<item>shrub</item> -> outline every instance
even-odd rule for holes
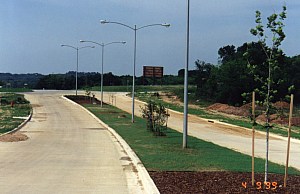
[[[148,130],[153,132],[155,136],[163,136],[167,135],[163,132],[167,129],[167,124],[168,118],[170,115],[169,116],[168,111],[165,107],[165,106],[160,103],[158,104],[153,101],[149,100],[147,103],[144,107],[141,107],[142,113],[142,117],[146,119],[147,121],[147,128]]]

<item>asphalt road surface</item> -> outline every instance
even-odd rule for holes
[[[40,91],[26,94],[26,98],[32,102],[34,113],[32,119],[22,130],[29,138],[27,141],[10,143],[0,142],[0,193],[28,193],[32,194],[49,193],[53,194],[64,193],[72,194],[77,193],[141,193],[140,186],[136,185],[134,180],[131,179],[134,175],[124,171],[123,165],[121,157],[123,153],[114,141],[116,141],[109,132],[87,113],[80,108],[64,100],[60,97],[62,92],[46,92]]]
[[[193,115],[189,115],[188,120],[188,134],[195,137],[211,142],[221,146],[229,148],[248,155],[252,155],[252,132],[244,128],[221,124],[216,122],[212,123]],[[279,138],[275,135],[270,137],[269,154],[269,160],[279,164],[285,165],[286,160],[287,142],[287,138]],[[104,97],[104,101],[112,103],[111,95],[114,95],[114,103],[118,107],[130,113],[132,112],[131,97],[127,97],[124,93],[105,93]],[[295,167],[300,170],[300,140],[291,139],[291,141],[289,166]],[[182,133],[183,125],[183,114],[174,111],[170,111],[170,117],[167,126]],[[265,134],[256,133],[255,146],[255,157],[265,158],[265,151],[266,147],[265,138]],[[140,106],[144,104],[136,100],[135,105],[135,115],[141,116]],[[96,97],[100,100],[100,94],[96,92]]]

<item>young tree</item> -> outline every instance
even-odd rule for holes
[[[261,12],[256,10],[256,27],[250,30],[250,33],[258,38],[258,43],[260,44],[267,59],[264,63],[260,64],[254,64],[249,60],[248,61],[248,67],[254,76],[254,80],[261,83],[261,87],[255,89],[255,92],[259,94],[263,99],[260,103],[266,107],[265,112],[266,119],[265,123],[266,133],[266,152],[265,175],[265,181],[267,181],[268,171],[268,165],[269,143],[269,131],[271,127],[270,122],[270,116],[271,102],[278,91],[274,89],[274,85],[278,85],[282,82],[282,78],[273,79],[275,78],[274,74],[280,70],[279,60],[282,55],[283,57],[283,52],[280,48],[281,45],[286,36],[283,30],[284,25],[283,22],[286,17],[286,7],[285,4],[282,8],[282,12],[278,14],[274,13],[267,18],[267,24],[265,28],[262,23]],[[253,58],[248,51],[243,55],[248,59]],[[271,35],[270,38],[266,35],[266,30],[269,30]]]
[[[169,115],[168,111],[165,106],[160,103],[158,103],[158,104],[153,101],[149,100],[144,106],[145,107],[140,106],[142,114],[142,117],[146,119],[147,121],[147,129],[151,131],[157,136],[162,136],[166,135],[163,131],[167,129],[167,123]]]

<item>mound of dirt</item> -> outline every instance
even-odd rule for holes
[[[277,101],[279,102],[274,103],[273,106],[278,109],[289,109],[290,108],[290,104],[286,102],[282,101]]]
[[[270,115],[270,122],[276,124],[284,125],[288,125],[289,121],[290,120],[286,117],[283,118],[277,115],[277,114],[274,114]],[[292,126],[300,126],[300,117],[293,117],[291,123]],[[258,123],[262,123],[266,122],[266,116],[263,114],[262,114],[257,117],[256,116],[256,120]]]
[[[230,105],[220,103],[216,103],[206,108],[206,110],[211,111],[213,111],[223,113],[230,115],[240,116],[244,117],[248,117],[252,115],[250,111],[252,104],[250,103],[244,105],[240,107],[228,106]],[[277,114],[274,114],[270,115],[270,122],[276,124],[284,125],[288,125],[288,118],[286,117],[281,117]],[[289,109],[289,103],[283,101],[279,101],[275,103],[272,105],[278,109]],[[263,123],[267,120],[264,114],[262,114],[255,118],[258,123]],[[300,126],[300,117],[293,117],[292,120],[292,126]],[[256,110],[263,110],[263,107],[257,106],[256,105]]]
[[[300,117],[293,117],[292,120],[292,125],[295,126],[300,126]]]
[[[237,107],[226,105],[228,104],[216,103],[212,105],[206,108],[206,109],[211,111],[215,111],[227,114],[235,115],[237,116],[248,117],[250,114],[248,106]]]
[[[272,124],[273,123],[284,125],[288,125],[289,123],[289,119],[287,118],[276,118],[278,119],[272,120]],[[294,126],[300,126],[300,117],[293,117],[291,121],[291,125]]]
[[[29,137],[24,134],[20,132],[15,132],[17,133],[8,134],[0,137],[0,141],[3,142],[13,142],[26,141],[28,138]]]

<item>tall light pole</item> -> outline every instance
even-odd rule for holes
[[[190,0],[187,0],[187,30],[186,49],[186,61],[184,79],[184,113],[183,132],[183,148],[186,148],[187,146],[188,125],[188,75],[189,57],[189,34],[190,28],[189,30],[190,20]]]
[[[105,24],[109,23],[121,25],[130,29],[134,31],[134,54],[133,71],[133,77],[132,94],[132,123],[134,123],[134,107],[135,101],[134,103],[135,91],[135,78],[136,60],[136,48],[137,42],[136,44],[137,38],[137,31],[144,28],[154,26],[159,26],[170,27],[170,24],[165,23],[163,24],[151,24],[139,27],[138,27],[135,25],[132,27],[128,25],[118,22],[108,21],[104,20],[100,20],[101,24]]]
[[[77,97],[78,85],[78,52],[80,49],[87,48],[96,48],[93,46],[88,46],[80,47],[76,47],[69,45],[62,44],[61,46],[64,47],[69,47],[75,49],[77,54],[77,58],[76,73],[76,95]]]
[[[101,73],[101,107],[103,107],[103,75],[104,59],[104,48],[105,46],[117,43],[124,44],[127,42],[123,41],[115,42],[105,43],[107,44],[103,43],[100,43],[93,41],[80,40],[80,42],[87,42],[91,43],[96,44],[102,47],[102,58]]]

